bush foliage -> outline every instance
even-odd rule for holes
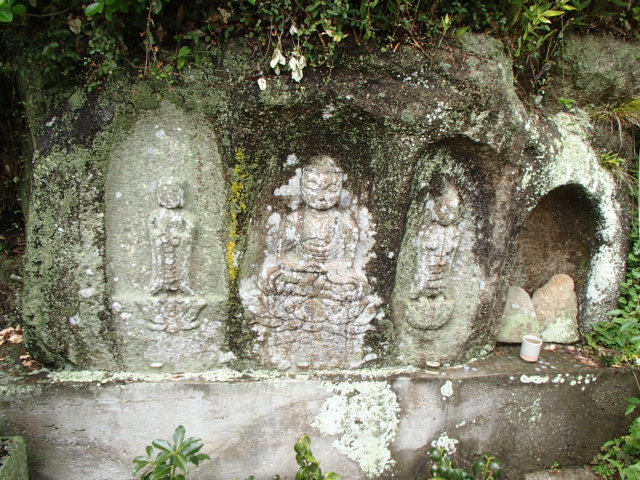
[[[14,55],[24,47],[43,68],[69,76],[85,74],[96,83],[120,68],[132,65],[143,74],[161,76],[175,75],[191,63],[197,63],[203,51],[217,52],[224,42],[234,37],[245,37],[251,46],[256,63],[256,73],[265,75],[289,70],[295,80],[300,81],[305,66],[333,65],[339,44],[346,41],[361,45],[375,41],[382,49],[396,49],[402,44],[411,44],[424,50],[470,30],[499,36],[519,61],[518,68],[529,66],[534,70],[555,55],[560,38],[568,30],[605,32],[625,36],[638,36],[640,20],[640,6],[633,0],[497,0],[482,2],[460,0],[449,2],[411,0],[190,0],[98,0],[90,3],[72,2],[65,0],[0,0],[0,21],[11,26],[11,34],[4,35],[7,57],[3,61],[11,68]],[[23,29],[23,45],[15,44],[16,29]]]

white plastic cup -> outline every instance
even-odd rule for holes
[[[527,362],[535,362],[538,360],[542,345],[542,340],[536,336],[532,335],[526,335],[522,337],[522,341],[520,351],[520,358]]]

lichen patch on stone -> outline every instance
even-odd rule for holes
[[[312,425],[323,433],[338,437],[333,443],[334,448],[351,459],[357,462],[367,477],[374,477],[380,475],[393,464],[389,447],[395,438],[398,426],[398,414],[400,409],[396,396],[387,382],[374,382],[346,382],[335,384],[328,383],[325,387],[335,395],[326,400]]]
[[[439,389],[441,393],[444,398],[448,398],[452,396],[453,394],[453,386],[451,381],[447,380],[444,385]]]
[[[545,375],[526,375],[524,374],[520,376],[520,381],[523,383],[530,383],[537,384],[548,383],[549,381],[549,376]]]
[[[449,455],[453,455],[457,449],[457,445],[459,442],[457,439],[451,438],[444,431],[438,438],[432,441],[431,446],[434,448],[440,448],[445,450]]]

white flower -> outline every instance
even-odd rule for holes
[[[279,65],[283,65],[287,62],[281,51],[279,47],[276,47],[273,54],[272,58],[270,62],[270,66],[279,74]]]
[[[264,77],[260,77],[257,81],[259,87],[261,91],[264,91],[266,89],[267,85],[266,79]]]
[[[292,24],[290,28],[289,32],[292,36],[298,34],[298,30],[294,23]]]
[[[303,76],[303,69],[305,65],[306,67],[306,62],[303,56],[297,58],[292,56],[289,62],[289,65],[292,72],[291,76],[296,82],[300,82]]]

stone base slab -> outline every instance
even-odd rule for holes
[[[507,479],[522,479],[525,473],[548,468],[553,464],[584,465],[590,461],[605,441],[626,431],[629,419],[624,416],[625,398],[638,393],[631,371],[583,366],[572,356],[544,351],[539,363],[525,364],[512,349],[494,357],[462,367],[433,370],[371,370],[294,374],[268,371],[242,372],[226,370],[184,375],[87,372],[55,372],[26,379],[0,378],[1,418],[7,432],[24,435],[32,453],[32,478],[36,480],[97,480],[132,479],[133,457],[144,454],[145,445],[158,438],[169,439],[177,424],[185,425],[188,435],[201,437],[212,460],[204,463],[189,477],[195,479],[243,479],[252,474],[260,480],[271,479],[274,474],[295,477],[294,443],[304,432],[312,438],[312,449],[325,471],[336,471],[351,480],[368,478],[395,479],[426,478],[427,453],[433,444],[456,448],[458,463],[469,466],[482,452],[495,455],[502,461]]]

